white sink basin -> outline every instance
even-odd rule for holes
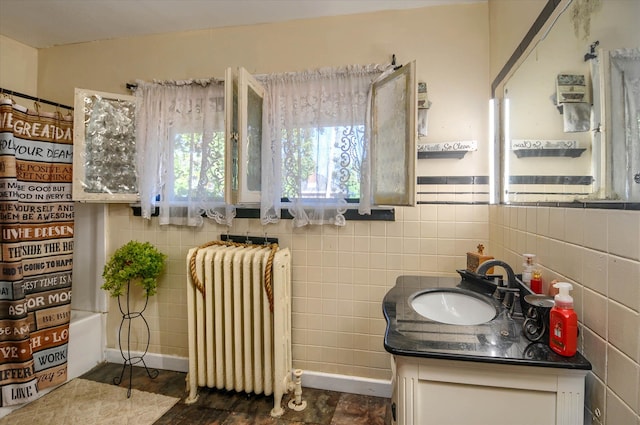
[[[439,289],[441,290],[431,290],[418,294],[411,299],[410,304],[415,311],[422,316],[433,321],[447,324],[462,325],[475,325],[485,323],[493,319],[497,315],[496,307],[492,304],[490,300],[486,300],[480,295],[454,290]]]

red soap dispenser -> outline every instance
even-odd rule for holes
[[[550,333],[549,344],[551,349],[560,355],[569,357],[574,355],[577,350],[577,316],[573,308],[573,298],[569,295],[569,291],[573,289],[571,284],[566,282],[559,282],[553,285],[559,292],[554,298],[554,307],[551,309],[549,318],[550,322]]]

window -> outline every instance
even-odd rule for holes
[[[252,76],[243,69],[228,70],[224,80],[193,80],[182,82],[147,83],[139,81],[135,97],[77,90],[76,105],[84,114],[75,122],[82,127],[82,152],[73,165],[81,171],[74,199],[99,202],[140,202],[143,216],[148,217],[159,206],[161,224],[200,225],[203,214],[223,224],[230,224],[237,206],[261,206],[262,224],[279,220],[281,207],[288,208],[297,225],[316,224],[344,224],[344,213],[349,206],[358,208],[361,213],[370,213],[371,206],[412,205],[415,199],[415,68],[413,62],[395,71],[377,65],[328,68],[309,72]],[[103,140],[92,134],[95,117],[101,118]],[[118,135],[110,134],[115,119],[119,120]],[[106,178],[96,166],[108,164]],[[108,145],[119,154],[106,154],[103,147]],[[126,114],[113,110],[116,105],[124,105]],[[106,119],[108,108],[115,118]],[[125,120],[129,128],[122,131]]]
[[[262,224],[278,221],[282,207],[287,207],[297,226],[312,224],[345,224],[344,214],[349,207],[357,207],[362,214],[369,214],[373,205],[413,205],[415,198],[415,72],[413,63],[396,70],[373,65],[323,69],[298,73],[275,74],[261,77],[266,92],[264,131],[270,148],[262,151],[268,156],[263,159],[263,188],[261,208]]]
[[[135,100],[133,96],[119,95],[76,88],[74,96],[74,146],[73,169],[73,186],[72,195],[74,200],[89,202],[135,202],[139,201],[138,186],[139,182],[135,162],[137,152],[135,140]]]

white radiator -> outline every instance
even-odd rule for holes
[[[214,241],[211,245],[191,249],[187,256],[187,295],[189,348],[188,397],[186,403],[196,402],[198,386],[274,396],[274,407],[270,415],[277,417],[284,412],[281,403],[284,394],[292,389],[291,328],[291,257],[288,249],[278,249],[277,245],[265,246],[232,244]],[[273,297],[273,313],[265,286],[265,269],[271,268],[271,285]]]

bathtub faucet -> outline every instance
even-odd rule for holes
[[[492,267],[498,266],[503,268],[507,272],[506,285],[502,284],[503,280],[499,280],[497,286],[494,297],[503,302],[503,305],[508,309],[510,317],[511,316],[522,314],[518,308],[519,303],[520,291],[514,271],[506,262],[499,260],[491,259],[480,264],[476,271],[477,274],[486,277],[486,272]]]

